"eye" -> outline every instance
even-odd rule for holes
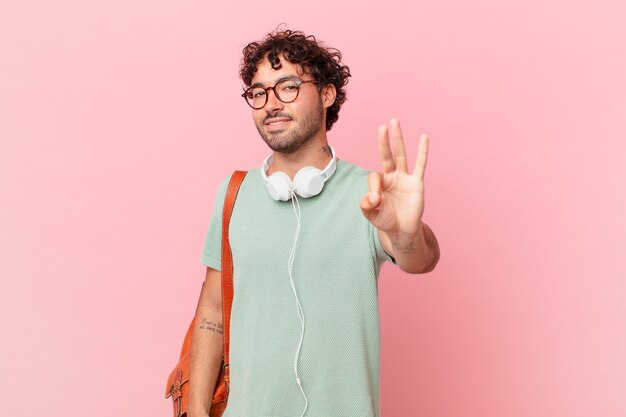
[[[298,88],[297,84],[293,81],[291,80],[287,80],[280,83],[279,84],[279,90],[283,92],[295,92]]]
[[[264,96],[266,92],[264,91],[266,90],[259,89],[257,90],[253,90],[252,95],[253,98],[256,98]]]

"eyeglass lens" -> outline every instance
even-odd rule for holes
[[[279,100],[286,103],[294,101],[297,97],[299,89],[298,81],[293,80],[283,80],[275,85],[273,89],[276,96]],[[244,97],[253,108],[258,109],[262,108],[266,104],[267,98],[267,91],[262,87],[255,87],[248,90]]]

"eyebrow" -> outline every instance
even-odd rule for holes
[[[290,76],[286,76],[282,77],[275,81],[274,85],[275,84],[282,81],[287,80],[297,79],[297,80],[301,79],[297,76],[295,75],[288,75]],[[253,84],[249,87],[264,87],[264,84],[260,82],[258,82]]]

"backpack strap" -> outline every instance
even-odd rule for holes
[[[233,264],[231,248],[229,242],[229,225],[236,197],[241,184],[247,173],[247,171],[236,170],[232,175],[225,195],[222,218],[222,235],[221,258],[222,296],[222,311],[223,331],[224,349],[223,358],[225,369],[225,379],[229,382],[229,353],[230,331],[230,319],[234,288],[233,285]]]

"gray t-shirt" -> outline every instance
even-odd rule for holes
[[[368,191],[367,178],[369,171],[339,159],[335,171],[319,195],[307,199],[299,197],[301,222],[292,271],[293,282],[304,314],[305,330],[298,361],[298,374],[308,401],[305,417],[379,417],[379,384],[380,340],[377,284],[380,268],[384,261],[397,262],[383,250],[375,229],[361,212],[359,201]],[[292,201],[274,201],[266,190],[259,167],[250,170],[241,185],[232,214],[229,233],[234,265],[234,291],[230,327],[230,393],[224,417],[300,417],[305,406],[305,399],[296,381],[294,361],[301,335],[301,325],[288,271],[288,263],[295,237],[297,222]],[[221,270],[221,231],[222,209],[229,176],[220,181],[200,262],[216,270]]]

